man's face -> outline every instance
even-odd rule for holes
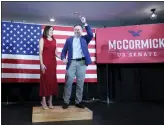
[[[80,26],[75,26],[74,28],[74,32],[75,36],[81,36],[83,31],[82,32],[82,27]]]

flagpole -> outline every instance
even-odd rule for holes
[[[111,103],[113,103],[113,101],[110,101],[110,97],[112,96],[112,90],[113,92],[112,87],[113,82],[112,77],[112,72],[111,70],[110,79],[110,96],[109,93],[109,72],[108,65],[110,64],[106,64],[106,101],[101,101],[108,104],[109,105]],[[103,27],[106,28],[106,26]]]

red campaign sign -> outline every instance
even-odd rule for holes
[[[147,63],[164,62],[164,25],[163,23],[161,24],[153,24],[145,25],[125,26],[118,27],[104,28],[100,28],[96,29],[96,55],[97,63]]]

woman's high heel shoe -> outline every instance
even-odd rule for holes
[[[42,108],[46,110],[49,109],[47,106],[48,105],[44,105],[41,101]]]
[[[48,102],[50,110],[51,109],[53,109],[54,108],[52,104],[51,102],[50,104],[50,99]]]

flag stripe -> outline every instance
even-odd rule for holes
[[[3,78],[1,81],[5,83],[12,83],[16,82],[21,83],[38,83],[41,81],[38,79],[31,79],[33,78],[29,79],[17,78]],[[97,83],[97,78],[89,79],[91,78],[88,79],[87,77],[85,80],[85,83]],[[65,79],[58,79],[57,81],[59,84],[64,83],[65,83]],[[75,79],[74,82],[76,81]]]
[[[33,70],[29,69],[14,69],[6,68],[2,68],[2,72],[5,73],[19,73],[32,74],[40,74],[40,70],[36,69],[31,69]]]
[[[37,55],[21,55],[7,54],[2,54],[2,59],[18,59],[31,60],[39,60],[39,56]],[[93,53],[89,55],[94,58],[96,58],[94,56],[96,55]],[[59,52],[59,54],[60,54],[60,53]]]
[[[18,59],[27,60],[39,60],[39,56],[37,55],[25,55],[11,54],[3,54],[2,57],[2,59],[16,59],[20,60]]]
[[[40,61],[38,60],[26,60],[18,59],[20,60],[14,59],[3,59],[2,58],[1,63],[5,63],[16,64],[40,64]],[[62,61],[57,61],[57,65],[64,65]],[[93,63],[89,65],[95,65],[95,62],[91,62]]]
[[[39,79],[40,78],[40,74],[34,74],[20,73],[2,73],[2,78],[24,78],[28,79],[32,78],[35,79]],[[97,78],[97,75],[95,74],[87,74],[86,73],[85,78]],[[57,78],[60,79],[65,79],[65,74],[57,74]]]
[[[19,69],[40,69],[40,65],[38,64],[39,65],[35,64],[14,64],[2,63],[2,66],[0,67],[4,68]],[[96,70],[97,69],[96,65],[89,65],[88,67],[87,65],[87,70]],[[57,65],[57,70],[65,70],[66,69],[66,65]]]
[[[17,55],[7,54],[3,54],[2,57],[4,59],[11,59],[24,60],[39,60],[39,56],[31,55]],[[91,59],[94,63],[96,60],[96,58],[91,56]],[[56,58],[58,63],[60,61],[62,61],[60,59]],[[55,56],[55,55],[54,54],[54,56]]]
[[[32,74],[40,74],[40,70],[38,69],[14,69],[6,68],[2,68],[2,72],[5,73],[19,73]],[[87,69],[86,74],[97,74],[96,70],[88,70]],[[59,70],[58,69],[57,74],[65,74],[66,72],[66,70]]]
[[[40,64],[40,61],[38,60],[26,60],[18,59],[20,60],[16,59],[3,59],[2,58],[1,63],[6,64],[4,63],[15,64]]]

